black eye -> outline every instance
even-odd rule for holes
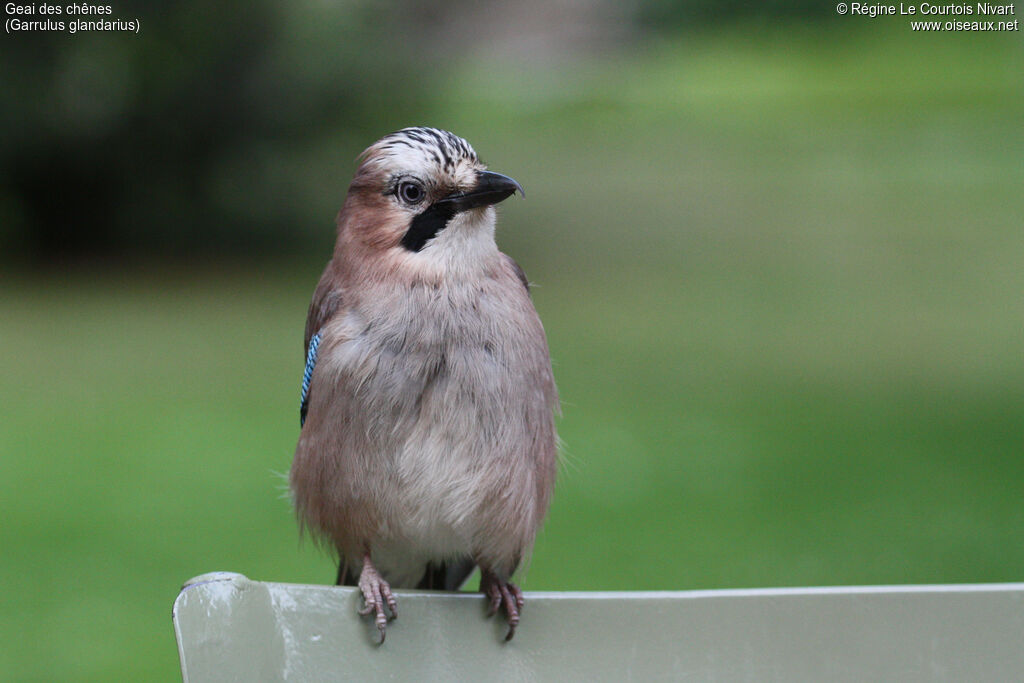
[[[418,204],[424,199],[425,195],[424,189],[417,183],[409,181],[405,181],[400,183],[397,189],[398,195],[403,202],[410,204]]]

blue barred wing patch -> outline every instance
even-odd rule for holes
[[[312,375],[317,361],[318,348],[321,341],[321,335],[318,333],[311,338],[307,353],[305,367],[302,381],[300,403],[300,427],[304,424],[308,410],[309,393]]]

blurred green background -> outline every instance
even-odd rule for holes
[[[384,133],[408,125],[433,125],[464,135],[491,166],[523,182],[529,199],[502,205],[498,242],[526,268],[549,339],[563,402],[564,465],[551,511],[522,584],[530,590],[674,589],[846,584],[1015,581],[1024,578],[1024,56],[1020,33],[913,33],[903,18],[834,17],[832,6],[693,2],[525,4],[301,2],[122,2],[115,13],[143,19],[141,34],[4,35],[0,79],[0,549],[0,669],[5,680],[173,680],[179,675],[169,609],[182,581],[210,570],[231,570],[265,581],[331,583],[331,560],[299,539],[283,483],[297,439],[304,311],[333,241],[333,221],[361,150]]]

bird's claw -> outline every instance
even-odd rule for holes
[[[483,574],[481,590],[489,599],[488,617],[494,616],[503,605],[508,618],[509,630],[504,641],[508,641],[513,638],[520,619],[520,611],[525,602],[521,589],[513,583],[502,581],[490,571]]]
[[[386,604],[391,613],[391,619],[396,619],[398,615],[397,608],[397,602],[391,591],[389,584],[384,580],[372,565],[367,562],[360,576],[358,584],[364,599],[364,606],[357,611],[362,617],[371,614],[375,614],[375,623],[380,633],[382,645],[385,639],[388,617],[385,611]]]

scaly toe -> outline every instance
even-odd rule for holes
[[[489,596],[489,608],[487,614],[488,617],[493,617],[499,609],[502,601],[502,597],[499,589],[496,588],[489,591],[488,598]]]
[[[386,599],[386,602],[392,614],[392,619],[398,619],[397,601],[391,591],[389,586],[385,583],[381,587],[382,596]]]
[[[514,597],[511,590],[505,585],[502,589],[502,595],[505,608],[508,615],[508,621],[513,630],[518,625],[519,621],[518,601]]]
[[[515,601],[518,608],[522,608],[525,603],[525,599],[523,594],[520,588],[517,585],[509,583],[509,587],[515,597]]]

